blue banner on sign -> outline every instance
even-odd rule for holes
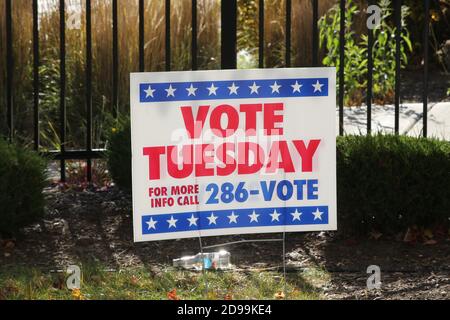
[[[328,96],[328,78],[295,78],[293,79],[267,79],[251,80],[217,81],[185,82],[149,83],[141,83],[139,86],[140,103],[151,102],[186,101],[197,100],[214,100],[260,98],[299,97],[319,97]]]
[[[300,207],[253,208],[230,210],[205,211],[168,214],[142,215],[142,234],[153,234],[177,232],[201,230],[214,229],[220,229],[252,227],[306,225],[328,224],[328,206],[304,206]]]

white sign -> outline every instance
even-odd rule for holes
[[[334,68],[290,68],[277,69],[136,73],[131,74],[130,92],[131,105],[133,216],[135,241],[145,241],[191,237],[254,233],[336,230],[336,161],[335,128],[336,84]]]

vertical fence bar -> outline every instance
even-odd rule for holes
[[[91,7],[91,0],[86,0],[86,107],[87,127],[86,144],[86,148],[89,153],[92,151],[92,119],[93,115],[92,108],[92,40]],[[92,180],[92,159],[88,157],[87,162],[87,181],[90,183]]]
[[[237,0],[222,0],[221,3],[221,65],[222,69],[235,69],[237,65],[236,52],[236,45],[237,33],[236,35],[237,27]]]
[[[6,92],[7,114],[7,126],[9,131],[8,133],[9,141],[12,142],[14,136],[13,117],[13,70],[14,66],[13,49],[13,42],[12,9],[12,0],[6,0],[5,10],[6,18]]]
[[[144,48],[145,35],[144,4],[144,0],[139,0],[139,72],[144,72],[145,68],[145,58],[144,53],[145,55]]]
[[[429,28],[429,0],[424,0],[425,4],[425,20],[423,45],[424,47],[424,53],[423,86],[423,136],[427,138],[427,131],[428,101],[428,50]]]
[[[165,70],[170,72],[171,68],[171,30],[170,26],[171,20],[171,10],[170,6],[171,2],[170,0],[166,0],[165,3]]]
[[[39,41],[38,18],[38,0],[34,0],[32,5],[33,9],[33,100],[34,130],[34,148],[37,152],[39,149],[40,142],[39,129],[40,129],[39,122],[39,66],[40,62],[39,51]]]
[[[259,28],[259,49],[258,53],[259,57],[259,68],[264,68],[264,23],[265,25],[264,16],[264,0],[259,0],[259,22],[258,20]]]
[[[119,108],[118,77],[119,58],[118,47],[118,7],[117,0],[113,0],[112,3],[112,41],[113,39],[112,48],[113,60],[112,62],[113,66],[112,81],[113,101],[112,99],[113,109],[113,116],[116,118],[119,114]]]
[[[402,26],[401,23],[401,7],[402,3],[401,0],[395,0],[394,6],[395,20],[395,40],[396,44],[395,59],[395,115],[395,124],[394,126],[395,134],[399,134],[399,124],[400,102],[400,94],[401,68],[400,51]]]
[[[285,66],[290,68],[291,64],[291,14],[292,9],[291,0],[286,0],[285,5],[286,5],[285,10],[285,47],[286,45],[285,54]]]
[[[312,0],[313,18],[313,22],[312,29],[313,33],[312,38],[312,63],[314,67],[318,67],[318,50],[319,44],[318,23],[318,0]]]
[[[65,152],[66,134],[66,71],[66,50],[65,19],[65,0],[60,0],[59,4],[60,32],[60,95],[60,144],[61,142],[60,150],[62,158],[60,165],[60,178],[63,183],[66,179],[65,164],[64,156]]]
[[[340,54],[339,63],[339,135],[343,136],[344,132],[344,92],[345,88],[344,83],[344,74],[345,52],[345,7],[346,5],[345,0],[340,0],[340,17],[339,44],[340,48],[339,49]]]
[[[197,42],[197,0],[192,0],[191,22],[192,26],[192,32],[191,37],[192,35],[191,52],[191,66],[192,70],[198,70]]]
[[[368,33],[368,40],[367,57],[368,61],[367,68],[368,68],[367,83],[366,102],[367,106],[367,134],[371,134],[371,130],[372,126],[371,122],[372,120],[372,98],[373,76],[373,56],[372,51],[374,43],[373,34],[373,30],[369,27],[367,31]],[[369,5],[373,3],[373,1],[369,0]]]

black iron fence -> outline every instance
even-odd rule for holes
[[[86,146],[84,150],[66,150],[66,108],[65,104],[66,92],[66,17],[65,0],[59,0],[59,11],[60,23],[59,27],[60,41],[59,55],[60,61],[60,80],[59,132],[61,143],[61,149],[43,153],[61,162],[60,175],[63,182],[66,177],[66,160],[87,160],[87,181],[92,181],[92,159],[104,157],[105,149],[93,149],[92,136],[92,69],[91,0],[85,0],[86,12],[86,73],[85,77],[87,122]],[[221,68],[226,69],[234,69],[237,65],[236,53],[237,27],[237,0],[221,0]],[[11,142],[14,138],[13,87],[14,68],[13,41],[12,0],[6,0],[6,96],[8,136]],[[39,68],[40,64],[39,45],[39,30],[38,25],[39,7],[38,0],[32,0],[33,18],[33,82],[34,146],[35,150],[40,151],[39,110]],[[339,85],[338,103],[339,107],[339,135],[344,134],[344,86],[345,32],[345,0],[340,0],[340,26],[339,35],[340,67],[338,71]],[[393,4],[396,31],[395,36],[396,49],[395,56],[395,133],[399,134],[400,80],[401,12],[402,0],[393,0]],[[119,89],[128,90],[128,88],[119,88],[118,72],[119,62],[118,33],[118,0],[112,0],[112,28],[113,38],[112,51],[113,58],[112,69],[113,97],[112,102],[116,115],[118,110],[118,95]],[[428,78],[429,0],[423,0],[425,20],[423,31],[424,62],[423,67],[423,135],[427,137]],[[368,30],[368,63],[367,96],[366,100],[367,108],[367,134],[371,133],[373,61],[372,57],[373,37],[372,30]],[[291,0],[286,0],[285,24],[285,67],[291,67],[292,7]],[[319,48],[318,15],[318,0],[312,0],[312,5],[312,66],[318,66]],[[192,70],[198,70],[197,60],[198,49],[197,42],[197,0],[192,0],[192,27],[191,66]],[[170,18],[171,0],[165,0],[165,68],[169,72],[171,59],[170,34]],[[144,5],[144,0],[139,0],[139,71],[144,72],[144,26],[145,22]],[[264,69],[264,0],[259,0],[259,67]]]

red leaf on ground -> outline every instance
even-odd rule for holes
[[[168,292],[167,296],[169,300],[179,300],[181,299],[177,296],[176,289],[171,290],[170,292]]]

